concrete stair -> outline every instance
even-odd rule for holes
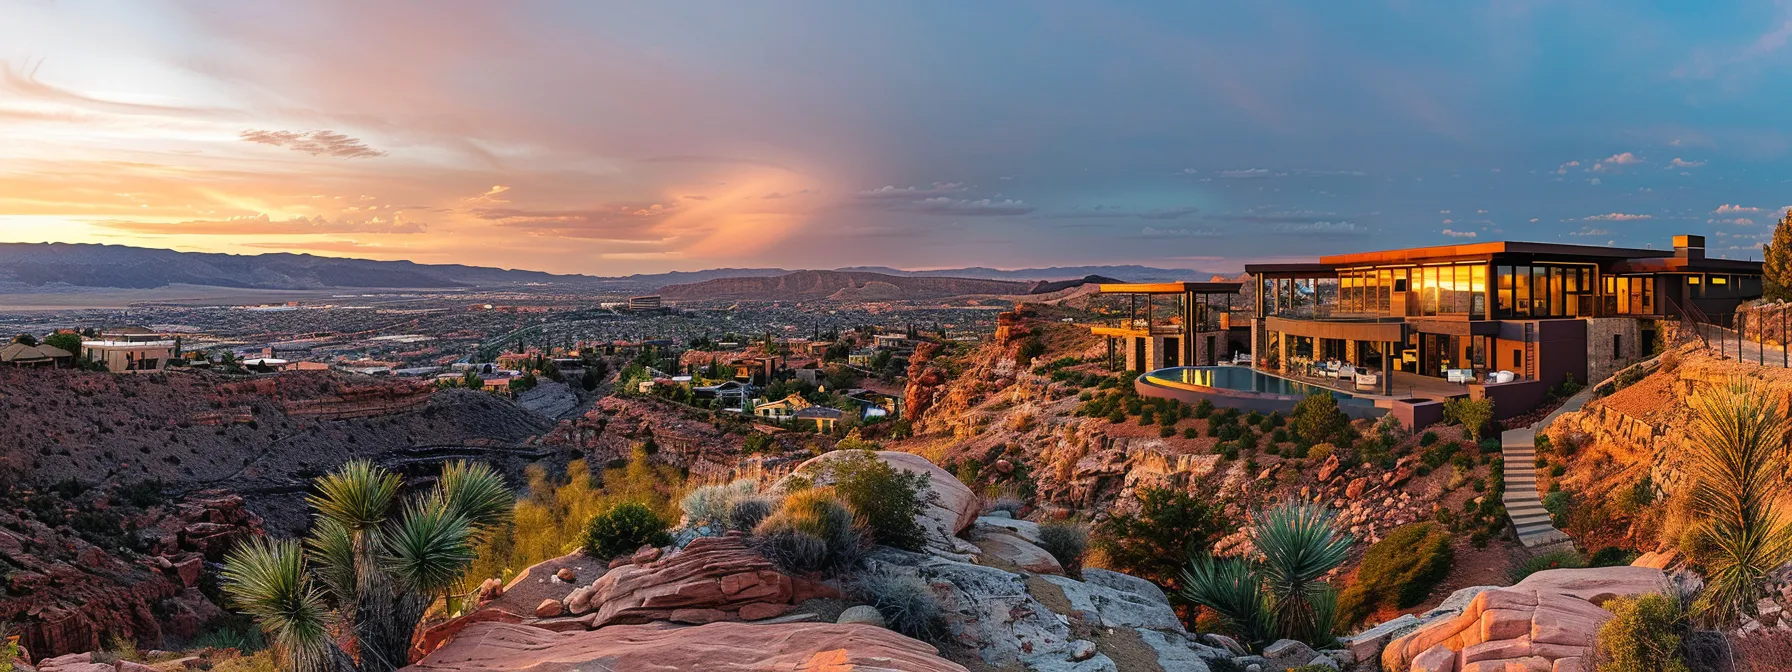
[[[1562,413],[1576,411],[1592,398],[1592,387],[1590,386],[1571,398],[1559,409],[1534,426],[1506,431],[1501,434],[1505,489],[1502,500],[1522,544],[1528,548],[1537,548],[1570,542],[1571,538],[1555,527],[1537,492],[1538,479],[1536,465],[1535,436]]]

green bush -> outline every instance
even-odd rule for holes
[[[1570,550],[1564,550],[1544,553],[1527,559],[1512,570],[1511,577],[1513,583],[1520,581],[1532,574],[1541,571],[1566,568],[1582,568],[1586,566],[1586,560],[1578,552]]]
[[[1438,441],[1438,437],[1436,433],[1431,431],[1426,431],[1421,436],[1419,443],[1420,447],[1426,447],[1430,446]]]
[[[1502,445],[1500,439],[1491,437],[1481,439],[1478,445],[1479,451],[1483,454],[1501,453],[1502,449]]]
[[[1166,425],[1159,428],[1159,434],[1160,438],[1170,438],[1176,435],[1175,427]]]
[[[1574,503],[1571,494],[1565,491],[1557,491],[1549,493],[1542,498],[1542,504],[1551,516],[1552,524],[1559,528],[1565,526]]]
[[[1054,557],[1070,576],[1079,576],[1089,539],[1088,530],[1082,525],[1066,521],[1052,521],[1039,525],[1040,547]]]
[[[1307,444],[1331,442],[1336,443],[1348,443],[1350,429],[1348,416],[1338,408],[1337,400],[1330,392],[1316,392],[1298,402],[1293,412],[1291,423],[1294,435]]]
[[[1271,441],[1278,443],[1285,443],[1291,440],[1289,433],[1286,428],[1280,427],[1276,427],[1271,435]]]
[[[1139,490],[1140,507],[1137,513],[1125,512],[1117,513],[1097,525],[1093,544],[1103,552],[1112,569],[1150,580],[1161,586],[1175,586],[1183,565],[1191,555],[1208,552],[1215,540],[1232,531],[1223,514],[1223,506],[1210,497],[1196,497],[1183,490],[1151,487]]]
[[[756,495],[756,483],[748,479],[740,479],[727,484],[702,486],[694,489],[683,498],[680,505],[687,521],[692,525],[701,525],[726,526],[731,520],[733,506],[738,500]]]
[[[930,642],[942,642],[947,632],[947,624],[936,597],[929,585],[918,578],[897,574],[867,572],[859,576],[854,583],[852,591],[855,597],[878,610],[883,617],[888,628],[909,637]]]
[[[1590,556],[1587,563],[1589,567],[1611,567],[1628,566],[1641,555],[1637,552],[1614,546],[1610,546],[1598,550]]]
[[[1193,417],[1197,419],[1207,419],[1212,415],[1215,409],[1214,405],[1210,400],[1203,398],[1195,404],[1194,408]]]
[[[1479,442],[1482,430],[1494,417],[1494,403],[1492,399],[1451,398],[1445,401],[1444,410],[1445,417],[1454,423],[1461,424],[1469,436],[1470,441]]]
[[[787,496],[777,509],[755,528],[754,544],[765,557],[786,571],[806,572],[837,569],[857,562],[863,543],[863,536],[855,520],[853,510],[828,486],[799,491]]]
[[[1658,593],[1644,595],[1619,597],[1607,601],[1602,607],[1614,615],[1600,627],[1597,634],[1594,659],[1596,672],[1690,672],[1683,651],[1684,636],[1691,630],[1690,619],[1680,600]]]
[[[763,497],[753,497],[736,500],[732,505],[729,514],[727,527],[731,530],[750,532],[756,528],[775,508],[772,501]]]
[[[854,451],[850,454],[826,462],[822,465],[837,494],[863,521],[874,542],[911,551],[921,550],[925,545],[925,531],[917,520],[924,512],[928,497],[932,495],[928,475],[895,468],[869,451]]]
[[[1408,609],[1423,602],[1433,588],[1447,576],[1452,566],[1453,558],[1449,532],[1438,524],[1426,522],[1403,526],[1392,531],[1380,541],[1370,547],[1363,557],[1356,581],[1342,592],[1339,602],[1340,623],[1360,623],[1382,608]]]
[[[624,502],[593,516],[587,524],[583,545],[585,552],[599,559],[609,559],[633,552],[644,546],[663,546],[671,543],[667,522],[654,513],[646,504],[639,502]]]
[[[1184,429],[1182,433],[1183,438],[1188,439],[1195,439],[1199,437],[1199,433],[1197,429],[1191,426]]]

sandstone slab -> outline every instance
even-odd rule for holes
[[[704,670],[708,672],[783,672],[794,670],[837,672],[967,672],[965,668],[940,657],[934,647],[876,626],[823,623],[791,623],[768,625],[726,622],[690,627],[670,627],[662,625],[618,625],[595,631],[557,633],[520,625],[485,623],[468,627],[463,635],[403,670],[407,672],[482,672],[604,669],[625,670]]]

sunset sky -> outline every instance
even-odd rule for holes
[[[828,268],[871,264],[915,268],[1133,263],[1221,271],[1252,261],[1391,247],[1509,239],[1664,247],[1673,233],[1707,233],[1714,254],[1752,258],[1792,194],[1792,3],[1482,2],[719,2],[203,2],[0,0],[0,242],[89,242],[250,254],[277,251],[609,275],[718,267]]]

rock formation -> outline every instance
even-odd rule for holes
[[[697,538],[681,551],[664,558],[612,568],[588,587],[570,592],[563,603],[576,615],[591,614],[583,622],[592,629],[614,624],[638,624],[656,621],[691,623],[763,619],[783,614],[800,601],[833,592],[822,585],[785,575],[747,546],[737,532],[727,536]]]
[[[664,625],[617,625],[598,631],[554,632],[524,625],[481,623],[467,627],[461,636],[404,670],[408,672],[448,671],[553,670],[611,669],[616,670],[700,670],[722,672],[781,672],[798,669],[819,672],[966,672],[966,668],[941,658],[933,647],[876,626],[855,624],[801,623],[770,625],[715,623],[693,627],[671,627]]]

